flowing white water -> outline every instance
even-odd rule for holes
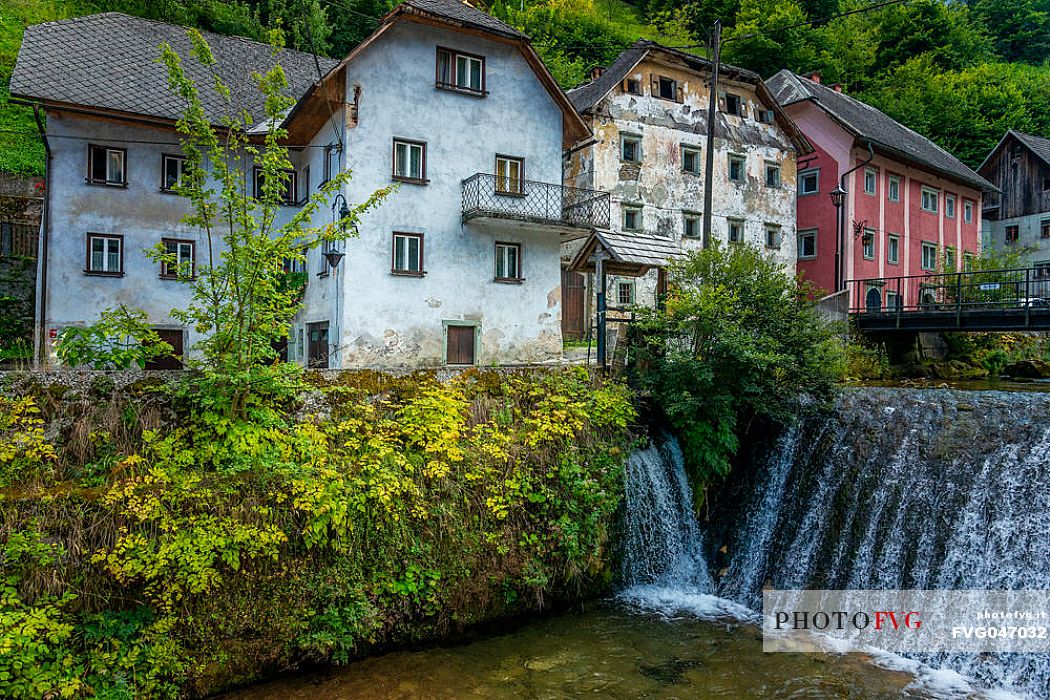
[[[1050,394],[929,390],[866,389],[846,392],[832,415],[785,433],[754,471],[730,477],[739,480],[728,505],[712,515],[712,523],[730,526],[707,534],[727,543],[729,566],[716,584],[703,557],[719,548],[718,539],[707,548],[693,512],[681,453],[672,438],[633,455],[627,471],[625,590],[620,596],[631,603],[667,613],[686,612],[709,618],[730,615],[753,621],[764,584],[779,588],[865,588],[1050,589]],[[991,690],[1034,698],[1050,698],[1050,655],[997,655],[929,654],[910,659],[877,654],[877,662],[913,672],[925,690],[938,689],[946,697],[972,691],[967,678]]]

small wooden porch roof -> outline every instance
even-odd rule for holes
[[[683,256],[683,252],[674,239],[650,234],[618,232],[601,229],[594,229],[569,264],[569,269],[578,272],[593,272],[595,268],[593,257],[596,251],[603,251],[607,256],[603,264],[604,271],[609,274],[635,277],[643,275],[651,269],[666,267],[668,263]]]

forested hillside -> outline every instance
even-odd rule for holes
[[[913,0],[891,3],[856,0],[638,0],[635,6],[616,0],[489,0],[489,11],[528,32],[562,86],[569,87],[583,80],[590,66],[608,63],[625,47],[641,36],[703,54],[712,22],[720,18],[725,28],[724,59],[768,76],[784,67],[797,71],[821,70],[825,82],[842,83],[847,91],[875,105],[938,143],[976,167],[1006,129],[1011,128],[1050,137],[1050,0]],[[0,16],[0,83],[6,86],[25,24],[103,11],[116,11],[262,39],[268,27],[281,26],[290,46],[341,57],[376,27],[376,21],[395,0],[22,0],[5,0]],[[44,165],[29,110],[6,105],[6,91],[0,91],[0,170],[40,175]]]

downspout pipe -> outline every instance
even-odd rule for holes
[[[842,265],[845,239],[845,217],[846,203],[844,199],[842,206],[838,207],[837,216],[836,266],[835,271],[835,291],[841,291],[845,285],[845,272]],[[847,193],[847,179],[851,174],[870,163],[874,158],[873,148],[870,140],[866,142],[869,157],[843,173],[840,178],[840,189]]]
[[[33,108],[35,121],[45,150],[44,196],[38,253],[37,282],[37,313],[34,338],[34,363],[39,367],[47,364],[50,356],[49,340],[46,327],[48,292],[48,266],[49,236],[51,220],[51,182],[53,153],[48,140],[39,104],[34,104]]]

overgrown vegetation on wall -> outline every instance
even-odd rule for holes
[[[40,385],[30,376],[6,385],[0,402],[0,649],[0,697],[165,697],[203,694],[307,661],[343,662],[379,644],[429,639],[496,616],[537,609],[608,585],[609,529],[621,495],[622,467],[634,412],[625,386],[595,379],[580,368],[562,371],[504,373],[471,371],[444,382],[424,373],[397,378],[373,373],[344,374],[334,380],[312,379],[318,388],[286,403],[256,402],[249,420],[229,420],[194,389],[192,375],[172,385],[145,379],[114,392],[112,374],[89,375],[76,387]]]

